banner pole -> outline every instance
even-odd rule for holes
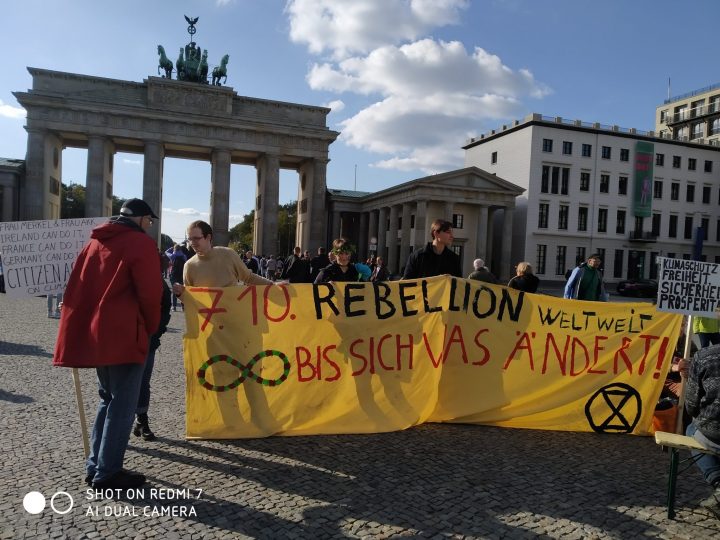
[[[675,433],[683,435],[684,433],[684,428],[683,424],[686,378],[684,374],[680,371],[681,378],[680,391],[678,401],[678,409],[675,424]],[[693,315],[687,316],[686,339],[684,346],[683,358],[686,362],[690,361],[691,349],[693,333],[693,324],[692,326]]]
[[[90,452],[89,445],[89,440],[83,402],[78,368],[72,368],[72,374],[74,383],[76,400],[78,409],[84,453],[86,460],[88,457]]]

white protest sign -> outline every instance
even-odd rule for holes
[[[657,310],[689,315],[713,317],[717,316],[716,310],[720,305],[720,265],[706,262],[662,257],[658,257],[659,275]]]
[[[63,292],[77,256],[89,239],[91,231],[94,227],[107,221],[107,217],[30,221],[0,222],[0,252],[4,273],[6,293],[10,298],[19,298]]]

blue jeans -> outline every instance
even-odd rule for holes
[[[715,487],[720,487],[720,460],[717,456],[695,452],[691,452],[694,458],[696,458],[696,464],[701,471],[706,482]],[[688,427],[686,431],[686,435],[690,436],[709,448],[713,449],[720,453],[720,446],[706,438],[696,427],[693,421]]]
[[[87,474],[96,482],[104,481],[121,470],[138,400],[141,381],[144,370],[144,364],[120,364],[96,368],[100,400],[90,442],[91,446],[90,453],[86,463]]]
[[[153,345],[153,337],[151,337],[151,342],[145,362],[137,405],[136,414],[142,414],[148,412],[150,400],[150,380],[152,375],[157,347]]]

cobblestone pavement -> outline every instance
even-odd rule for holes
[[[694,468],[680,476],[677,519],[666,519],[664,495],[668,458],[650,438],[510,429],[481,426],[430,424],[395,433],[351,436],[277,437],[256,440],[188,441],[184,439],[184,383],[181,340],[184,324],[182,312],[174,314],[155,367],[150,419],[159,440],[150,443],[132,437],[125,466],[145,473],[150,479],[143,493],[123,498],[89,497],[83,482],[83,452],[70,370],[50,367],[58,320],[45,318],[45,298],[13,301],[0,294],[0,420],[2,467],[0,471],[0,539],[31,538],[139,538],[175,539],[248,538],[384,538],[413,537],[446,538],[718,538],[720,522],[696,506],[710,491]],[[81,377],[88,422],[93,420],[97,401],[93,370],[82,370]],[[30,491],[42,492],[49,506],[34,516],[23,509],[23,497]]]

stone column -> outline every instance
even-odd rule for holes
[[[387,265],[388,259],[386,252],[387,238],[387,230],[386,226],[387,218],[387,207],[381,207],[378,212],[378,235],[377,233],[378,242],[377,255],[382,257]]]
[[[374,251],[377,256],[378,229],[378,210],[372,210],[369,214],[369,233],[368,244],[374,243],[375,245]],[[370,251],[370,246],[368,245],[368,251]]]
[[[163,176],[164,148],[162,143],[155,141],[145,141],[144,153],[143,188],[142,198],[147,202],[158,217],[162,218],[162,188]],[[161,223],[159,219],[148,232],[160,245]]]
[[[400,252],[398,264],[399,269],[404,265],[410,252],[411,214],[411,203],[402,203],[402,226],[401,233]]]
[[[342,212],[335,210],[333,210],[331,216],[332,214],[331,236],[332,236],[331,240],[333,240],[340,237],[342,232],[341,222],[342,218]]]
[[[512,266],[511,254],[513,231],[513,221],[514,207],[506,206],[504,210],[503,223],[503,236],[507,241],[502,242],[500,266],[498,270],[498,277],[500,277],[501,281],[506,282],[510,279]]]
[[[313,167],[312,190],[310,193],[310,200],[308,205],[310,213],[308,217],[310,225],[310,242],[315,245],[322,246],[326,246],[326,197],[327,193],[326,180],[327,167],[328,159],[313,159]]]
[[[21,190],[22,198],[20,205],[20,220],[40,220],[46,218],[46,205],[48,190],[46,183],[45,131],[27,127],[28,137],[26,159],[26,168],[24,185]]]
[[[426,223],[427,219],[427,202],[423,200],[416,203],[415,232],[415,238],[414,245],[415,249],[422,248],[427,243],[429,224]]]
[[[451,222],[453,222],[454,202],[448,201],[446,201],[444,207],[444,213],[445,215],[441,218]]]
[[[497,208],[490,207],[488,211],[487,229],[485,237],[486,237],[486,257],[483,259],[486,261],[486,265],[490,268],[493,262],[492,260],[494,256],[494,238],[493,240],[494,232],[494,215]]]
[[[227,149],[215,149],[212,154],[211,161],[211,190],[210,213],[210,224],[213,229],[213,245],[222,246],[227,246],[229,239],[229,202],[230,182],[231,152]]]
[[[359,236],[357,249],[358,251],[358,261],[363,262],[369,256],[368,235],[368,212],[361,212],[359,220]]]
[[[94,217],[111,215],[112,211],[111,205],[112,191],[112,162],[114,151],[114,145],[106,137],[90,135],[88,139],[85,213],[86,217]],[[152,208],[157,213],[156,207]]]
[[[394,274],[398,273],[399,269],[398,265],[397,246],[398,224],[398,219],[399,209],[398,205],[392,205],[390,208],[390,221],[389,234],[387,243],[388,251],[388,257],[387,266],[389,271]]]
[[[279,256],[278,249],[278,227],[279,167],[279,159],[277,155],[265,154],[258,159],[257,167],[258,171],[258,181],[255,212],[253,252],[267,255],[274,254]]]
[[[3,199],[2,209],[0,209],[0,221],[14,221],[14,207],[15,191],[13,186],[9,185],[2,186],[3,194],[2,201]]]
[[[485,260],[487,258],[487,242],[488,220],[488,207],[485,205],[480,205],[479,208],[476,238],[476,256]]]

